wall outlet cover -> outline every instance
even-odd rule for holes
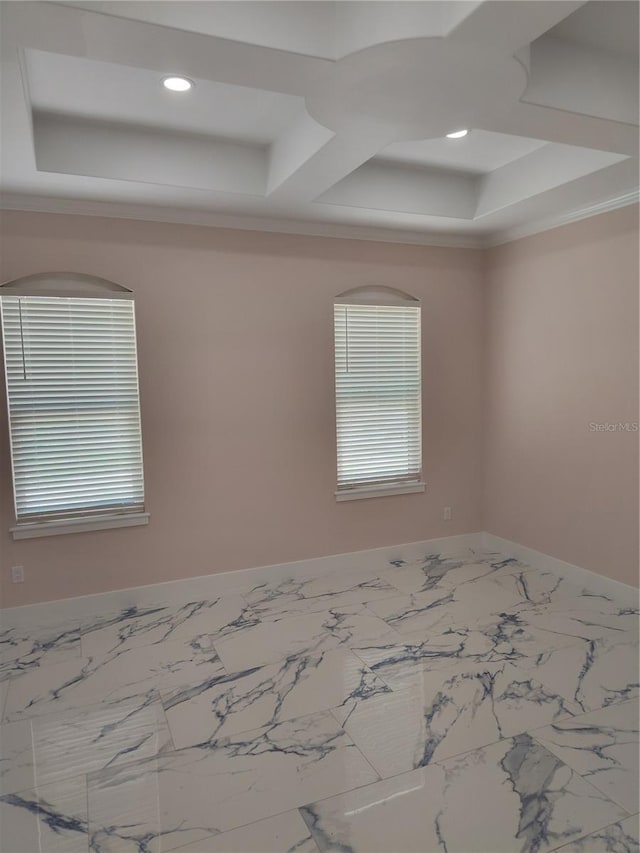
[[[24,570],[24,566],[12,566],[11,569],[11,578],[13,583],[22,583],[25,579]]]

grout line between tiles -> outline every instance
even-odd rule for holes
[[[525,732],[507,737],[497,739],[488,743],[465,750],[432,762],[395,773],[383,776],[378,771],[373,768],[376,773],[379,777],[378,781],[369,783],[355,787],[346,791],[335,794],[313,801],[315,803],[320,803],[334,798],[335,797],[345,795],[357,790],[421,771],[426,771],[432,767],[441,765],[466,755],[488,748],[497,744],[512,740],[516,737],[530,733],[525,731]],[[551,754],[557,760],[592,788],[600,795],[609,802],[626,812],[626,816],[605,826],[614,825],[633,816],[625,809],[589,782],[569,765],[560,759],[543,745],[536,740],[539,746]],[[297,808],[302,808],[311,805],[311,802],[304,805]],[[589,835],[600,830],[593,830],[586,835]],[[547,853],[553,853],[557,848],[555,848]]]
[[[547,852],[550,853],[562,853],[562,850],[570,845],[575,844],[610,827],[617,826],[631,817],[636,816],[632,814],[619,820],[605,824],[558,847],[553,848]]]
[[[91,838],[90,831],[91,823],[90,825],[89,804],[89,795],[88,774],[84,774],[85,782],[86,809],[87,835],[87,853],[90,853],[90,840]]]

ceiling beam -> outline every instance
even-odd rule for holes
[[[265,2],[261,0],[228,0],[200,2],[192,0],[163,0],[157,3],[146,0],[73,0],[57,4],[97,13],[160,25],[173,29],[191,32],[317,57],[334,59],[334,4],[325,2]]]
[[[584,4],[585,0],[522,0],[510,3],[499,0],[486,0],[481,3],[460,3],[459,8],[457,3],[452,4],[457,19],[447,34],[449,40],[473,44],[477,48],[483,48],[490,52],[512,55],[542,35]]]
[[[611,121],[606,119],[567,111],[537,104],[531,104],[520,101],[492,115],[485,125],[481,122],[475,126],[480,129],[554,142],[634,157],[638,156],[638,125]]]
[[[23,46],[88,59],[156,71],[160,74],[172,73],[194,78],[294,95],[303,96],[313,82],[333,61],[240,42],[208,35],[171,29],[167,27],[46,3],[3,3],[2,16],[4,35],[8,43],[19,43]]]
[[[527,103],[553,107],[573,113],[594,116],[615,122],[638,124],[638,66],[637,57],[612,54],[608,51],[549,36],[538,39],[529,52],[529,81],[522,100]]]
[[[371,158],[392,141],[387,132],[378,129],[369,133],[349,133],[335,134],[316,122],[305,112],[296,125],[272,146],[267,195],[272,202],[300,203],[311,202]]]

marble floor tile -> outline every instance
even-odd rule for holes
[[[202,746],[179,750],[161,757],[88,776],[88,794],[91,846],[92,853],[126,853],[143,849],[147,853],[170,850],[295,808],[308,802],[367,784],[377,779],[375,772],[328,712],[233,736]],[[610,822],[620,817],[615,813]]]
[[[361,570],[349,570],[328,573],[319,577],[302,580],[289,579],[278,583],[266,583],[258,585],[243,594],[254,613],[264,620],[272,617],[280,618],[284,615],[294,615],[363,603],[399,594],[398,590],[387,581],[380,578],[374,569],[369,571]]]
[[[234,830],[206,838],[193,844],[189,844],[179,849],[179,853],[319,853],[318,848],[298,811],[291,811],[272,818],[268,818]]]
[[[521,735],[463,755],[353,791],[305,806],[301,812],[321,850],[349,853],[414,853],[445,850],[454,853],[542,853],[605,825],[627,817],[623,810],[527,735]]]
[[[21,720],[0,726],[0,793],[4,794],[42,786],[56,781],[159,754],[173,748],[164,712],[159,700],[143,697],[138,700],[123,701],[108,705],[102,704],[56,714]]]
[[[169,692],[161,696],[176,749],[185,747],[339,706],[346,714],[373,695],[388,696],[390,688],[379,679],[351,652],[340,649],[287,658],[283,661],[227,675],[221,675],[199,686]]]
[[[638,814],[621,822],[605,827],[557,849],[558,853],[640,853],[640,846],[638,840]]]
[[[6,853],[87,853],[88,847],[87,802],[85,776],[42,786],[35,790],[29,790],[0,796],[0,849]]]
[[[417,560],[406,562],[402,560],[393,561],[386,567],[380,571],[380,576],[403,592],[411,594],[436,589],[456,587],[462,584],[471,583],[485,577],[501,575],[515,571],[529,569],[524,564],[512,558],[506,558],[502,555],[475,553],[466,549],[461,553],[434,553]]]
[[[567,599],[541,606],[523,610],[520,615],[531,626],[559,637],[568,636],[584,640],[607,639],[612,641],[625,640],[629,642],[638,641],[638,609],[620,604],[602,596],[581,596],[577,599]]]
[[[124,610],[113,617],[109,624],[99,621],[95,630],[85,630],[82,634],[82,652],[85,657],[110,654],[142,646],[174,641],[192,644],[195,649],[210,650],[214,640],[258,624],[257,618],[251,614],[244,600],[238,595],[230,595],[207,601],[198,601],[174,608],[163,607],[140,609],[135,607]]]
[[[574,702],[585,712],[637,696],[640,688],[639,668],[638,664],[640,649],[638,643],[629,642],[624,635],[622,639],[615,637],[576,643],[567,647],[547,650],[528,659],[519,660],[518,666],[531,673],[544,684],[570,701]]]
[[[518,662],[558,646],[580,643],[578,639],[571,637],[558,637],[545,631],[538,630],[522,621],[519,614],[501,614],[493,617],[493,621],[480,625],[449,627],[443,621],[429,629],[401,635],[401,642],[395,641],[352,643],[351,648],[374,672],[391,685],[394,680],[403,679],[408,671],[416,667],[445,668],[461,660],[481,662]],[[557,690],[559,695],[566,695]]]
[[[316,653],[343,645],[348,647],[375,638],[400,639],[397,633],[362,605],[348,605],[327,610],[262,622],[257,626],[217,641],[215,647],[227,672],[238,672],[260,664],[275,663],[293,655]]]
[[[8,628],[0,630],[0,681],[11,678],[44,666],[75,658],[79,658],[81,654],[80,633],[78,624],[72,623],[35,629],[25,628]]]
[[[172,641],[158,645],[141,647],[108,656],[92,658],[80,658],[34,670],[10,682],[5,708],[5,721],[9,722],[28,717],[71,710],[92,704],[121,702],[139,696],[153,697],[158,689],[198,684],[224,672],[220,659],[213,653],[195,653],[189,644]]]
[[[412,770],[554,721],[565,719],[577,709],[526,676],[522,677],[513,665],[506,663],[486,663],[460,662],[443,670],[411,669],[409,678],[393,683],[393,694],[374,697],[352,709],[337,709],[332,712],[369,761],[383,778]]]
[[[639,773],[639,702],[635,699],[546,726],[531,733],[535,738],[564,762],[630,813],[636,812],[640,796]]]
[[[460,626],[469,627],[482,624],[493,616],[522,604],[523,599],[515,583],[511,587],[499,584],[495,578],[489,576],[472,583],[449,588],[441,586],[432,590],[371,602],[366,606],[401,634],[428,632],[443,626],[447,628]]]
[[[497,573],[491,577],[497,584],[517,596],[521,605],[537,606],[551,604],[569,598],[577,604],[586,599],[600,598],[604,601],[612,601],[604,596],[595,596],[588,590],[571,582],[551,571],[533,570],[529,566],[525,569],[512,570],[508,572]]]

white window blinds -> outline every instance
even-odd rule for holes
[[[338,491],[368,486],[419,482],[421,474],[421,396],[420,307],[414,305],[345,304],[341,302],[334,305]]]
[[[0,300],[5,361],[16,517],[19,522],[79,517],[118,512],[140,512],[144,506],[143,466],[140,419],[134,305],[131,299],[1,295]]]

